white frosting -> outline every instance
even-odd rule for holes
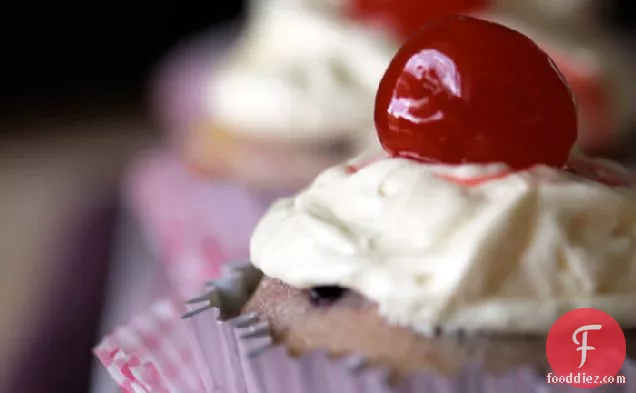
[[[355,290],[378,303],[380,312],[391,322],[427,332],[434,328],[520,332],[545,332],[564,311],[579,307],[594,307],[604,310],[626,325],[636,325],[636,196],[631,190],[609,187],[560,170],[540,166],[470,186],[447,180],[442,177],[467,178],[489,176],[508,172],[505,165],[471,165],[451,166],[424,164],[404,159],[385,159],[371,163],[352,175],[343,164],[325,171],[305,190],[296,196],[276,202],[258,225],[251,242],[252,262],[267,275],[299,287],[338,285]]]
[[[217,71],[208,92],[209,105],[214,119],[233,132],[244,133],[252,136],[288,140],[313,140],[371,133],[373,129],[373,106],[378,83],[396,50],[395,46],[375,32],[337,18],[334,13],[326,12],[325,8],[299,1],[279,1],[255,2],[252,22],[235,49]]]

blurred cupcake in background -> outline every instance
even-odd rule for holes
[[[323,3],[269,0],[252,2],[246,28],[231,50],[217,63],[213,74],[202,89],[205,112],[188,132],[182,148],[183,157],[191,168],[211,178],[229,178],[260,189],[288,190],[302,186],[319,171],[362,149],[373,129],[372,108],[377,84],[396,47],[388,38],[378,32],[338,17]]]
[[[163,266],[169,281],[179,296],[190,297],[207,278],[216,276],[225,261],[245,257],[250,232],[271,199],[303,187],[320,171],[377,142],[373,125],[373,106],[377,85],[396,47],[380,32],[340,18],[325,1],[262,0],[251,2],[245,25],[228,25],[185,42],[172,53],[158,70],[154,93],[156,115],[166,135],[168,148],[142,155],[129,171],[125,192],[128,204],[138,219],[150,247]]]
[[[491,6],[492,0],[459,0],[437,1],[405,0],[392,1],[374,0],[331,0],[339,4],[341,12],[353,19],[365,23],[370,23],[387,30],[396,35],[400,41],[405,38],[410,36],[421,27],[423,22],[433,19],[453,14],[464,14],[481,11]]]
[[[492,0],[493,7],[500,11],[519,16],[533,24],[539,26],[543,29],[572,30],[581,30],[597,23],[600,17],[601,11],[601,2],[596,0]]]

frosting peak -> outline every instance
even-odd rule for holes
[[[461,165],[453,166],[424,164],[405,159],[379,159],[351,171],[351,162],[324,171],[306,190],[292,198],[283,199],[274,204],[256,228],[251,243],[251,261],[267,275],[300,287],[338,285],[356,290],[379,304],[380,311],[389,321],[425,332],[435,328],[516,332],[545,332],[564,311],[579,307],[596,307],[613,315],[622,324],[636,324],[636,195],[630,190],[610,187],[561,170],[539,165],[523,172],[510,172],[505,165]],[[484,178],[468,186],[457,179]]]
[[[245,133],[258,137],[294,140],[308,140],[367,134],[373,129],[372,111],[377,85],[396,48],[378,33],[340,18],[322,8],[301,2],[277,1],[265,1],[254,5],[257,9],[242,39],[217,72],[209,90],[209,107],[214,109],[214,119],[234,132]]]

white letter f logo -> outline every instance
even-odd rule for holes
[[[602,327],[602,325],[585,325],[575,330],[572,336],[572,339],[575,344],[580,345],[576,350],[581,352],[581,362],[578,368],[580,368],[585,364],[586,360],[586,355],[588,350],[594,350],[597,348],[587,345],[588,331],[591,330],[600,330]],[[577,335],[582,332],[582,339],[580,343],[578,340]]]

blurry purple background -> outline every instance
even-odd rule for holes
[[[113,245],[120,219],[120,180],[129,162],[141,148],[158,143],[160,133],[150,109],[150,88],[155,70],[172,49],[186,38],[202,34],[215,26],[241,17],[242,1],[219,5],[213,2],[144,7],[121,3],[67,5],[60,2],[35,6],[19,3],[3,11],[3,22],[0,26],[1,81],[0,88],[0,322],[0,392],[89,392],[94,358],[90,350],[104,332],[99,330],[101,320],[107,317],[105,294],[114,259]]]

